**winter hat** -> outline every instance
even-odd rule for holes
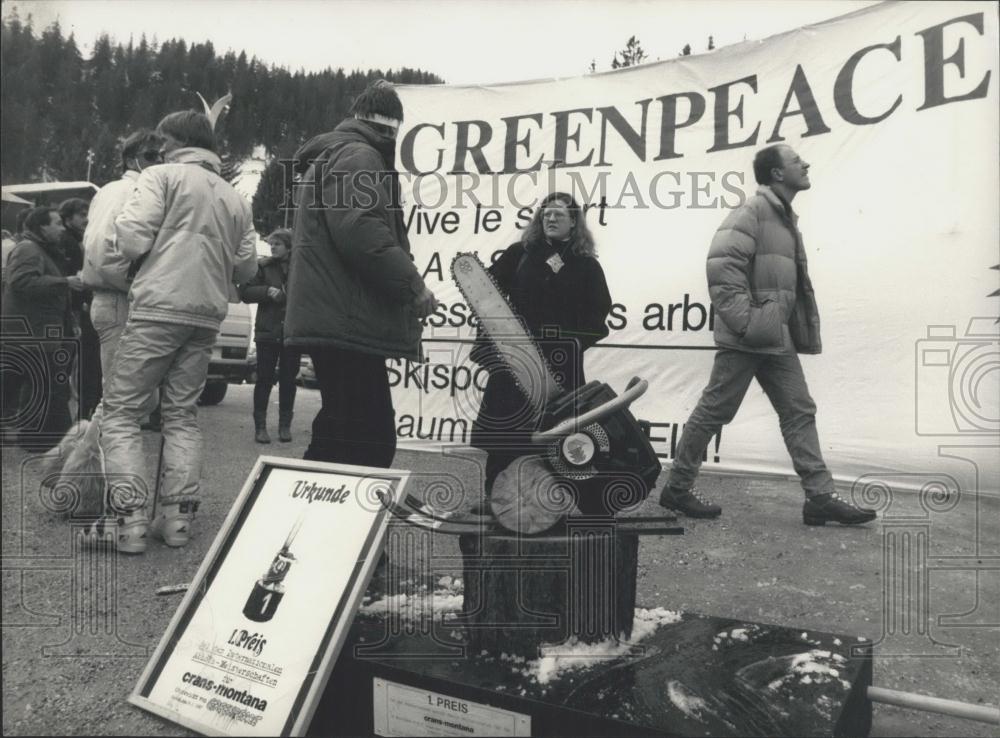
[[[355,100],[350,112],[357,118],[388,127],[395,131],[403,119],[403,108],[400,100],[391,83],[383,79],[371,83]]]

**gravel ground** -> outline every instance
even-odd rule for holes
[[[874,681],[879,686],[971,702],[996,704],[1000,688],[1000,582],[996,569],[976,571],[978,556],[997,556],[999,500],[962,497],[952,509],[925,517],[915,495],[893,500],[893,511],[917,516],[905,527],[914,541],[926,541],[927,562],[911,567],[894,566],[891,544],[904,530],[880,524],[857,528],[804,526],[801,522],[801,492],[795,482],[705,476],[700,489],[725,508],[718,521],[682,520],[686,535],[644,539],[640,553],[639,598],[641,604],[866,637],[876,642]],[[72,571],[73,534],[67,522],[40,502],[38,462],[16,448],[3,448],[3,735],[186,735],[187,731],[129,705],[126,700],[179,602],[179,597],[155,597],[156,587],[190,581],[258,453],[301,457],[308,442],[308,426],[319,403],[316,391],[299,391],[294,443],[259,446],[252,442],[251,387],[234,385],[222,405],[200,410],[207,452],[196,537],[187,548],[175,550],[153,543],[143,557],[119,557],[101,571]],[[996,727],[876,704],[873,736],[996,736]],[[395,465],[424,475],[445,470],[471,487],[478,457],[455,459],[438,454],[400,451]],[[906,576],[914,587],[926,581],[924,607],[885,607],[885,594]],[[100,577],[109,596],[94,601],[74,599],[74,584]],[[159,437],[146,433],[147,457],[155,461]],[[638,512],[649,515],[663,513],[652,499]],[[441,542],[441,551],[458,550],[453,538]],[[411,490],[420,493],[419,477]]]

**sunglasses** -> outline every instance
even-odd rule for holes
[[[163,155],[158,151],[143,151],[140,156],[141,160],[149,164],[161,163],[163,160]]]

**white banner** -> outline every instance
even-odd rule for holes
[[[747,42],[712,52],[583,77],[488,86],[414,86],[401,88],[406,120],[400,132],[397,166],[403,173],[403,205],[417,265],[443,304],[425,332],[428,365],[390,362],[400,444],[467,443],[486,376],[467,362],[470,315],[447,270],[457,251],[477,251],[485,262],[520,237],[536,202],[553,189],[572,192],[586,207],[615,305],[608,320],[611,335],[586,354],[587,379],[605,381],[620,393],[634,374],[650,380],[650,391],[632,408],[636,417],[651,422],[654,448],[669,463],[682,427],[708,379],[714,353],[705,266],[709,242],[723,218],[756,190],[751,167],[755,151],[771,142],[788,142],[811,164],[812,187],[795,200],[822,319],[823,354],[803,357],[825,456],[837,480],[850,484],[885,478],[900,486],[997,493],[1000,426],[1000,349],[998,345],[998,240],[998,13],[994,3],[889,3],[760,41]],[[709,449],[704,469],[792,475],[774,411],[755,383],[736,418]]]

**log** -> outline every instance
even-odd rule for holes
[[[464,599],[461,619],[472,654],[507,655],[538,659],[541,644],[561,643],[572,638],[588,643],[631,637],[636,598],[638,535],[619,532],[613,518],[572,517],[542,536],[511,535],[501,536],[463,535],[458,539],[463,558]]]

